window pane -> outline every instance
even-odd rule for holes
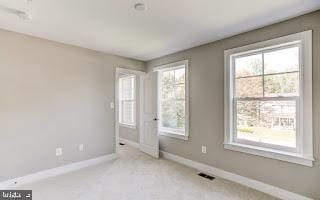
[[[250,76],[261,75],[262,73],[262,54],[256,54],[258,55],[254,55],[238,58],[235,59],[235,67],[236,77],[243,77]]]
[[[185,102],[183,101],[162,101],[161,104],[161,125],[162,127],[178,129],[183,129],[185,126]]]
[[[129,124],[133,124],[134,122],[134,101],[123,101],[123,122]]]
[[[173,106],[173,101],[162,101],[161,104],[161,123],[162,127],[166,127],[171,128],[177,127],[177,119],[175,110],[175,106]]]
[[[134,77],[127,77],[123,78],[120,78],[122,93],[122,99],[127,100],[135,99],[134,98]]]
[[[235,87],[236,93],[236,97],[262,97],[263,95],[263,89],[262,76],[258,76],[260,77],[241,78],[236,79]]]
[[[241,139],[245,140],[289,147],[296,147],[296,101],[237,101],[236,105],[237,113],[236,120],[237,128],[237,139]]]
[[[175,83],[185,83],[185,68],[181,68],[176,70],[175,71]]]
[[[265,85],[265,96],[269,97],[284,96],[299,96],[299,73],[297,72],[298,73],[293,73],[274,75],[269,75],[265,76],[264,81],[265,79],[264,87]]]
[[[164,85],[173,84],[174,82],[175,77],[174,74],[174,70],[169,70],[171,71],[167,71],[161,72],[161,84]]]
[[[299,47],[292,47],[290,48],[285,49],[269,52],[264,54],[264,66],[265,74],[277,73],[290,72],[295,71],[299,71]]]
[[[169,71],[164,71],[159,74],[161,79],[160,82],[161,95],[160,99],[160,109],[161,113],[160,118],[160,127],[175,134],[179,134],[184,135],[185,131],[184,129],[185,125],[185,84],[186,80],[185,73],[185,68],[179,68],[177,69],[173,69]]]
[[[135,76],[131,75],[133,76],[126,75],[119,78],[119,115],[120,123],[135,125],[135,98]]]
[[[177,128],[180,128],[181,129],[185,127],[185,101],[176,101],[176,105],[177,121]]]
[[[185,85],[183,84],[178,84],[180,85],[176,85],[175,88],[175,98],[178,99],[185,99]]]
[[[174,86],[170,85],[163,85],[162,88],[162,99],[165,100],[170,100],[174,99],[175,95],[174,94]]]

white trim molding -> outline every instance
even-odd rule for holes
[[[312,199],[286,190],[272,185],[268,184],[252,179],[232,173],[221,169],[198,162],[181,157],[167,152],[161,151],[161,155],[163,158],[171,160],[192,168],[196,169],[202,172],[228,180],[254,189],[270,195],[284,200],[312,200]]]
[[[124,128],[135,129],[133,130],[137,129],[136,125],[134,125],[136,126],[127,124],[121,123],[119,123],[119,126]]]
[[[159,135],[161,136],[165,136],[179,139],[184,140],[188,140],[189,138],[189,136],[181,135],[176,133],[172,133],[168,131],[163,131],[159,130]]]
[[[312,112],[312,30],[305,31],[269,40],[227,50],[224,51],[224,126],[224,148],[230,150],[251,154],[307,166],[312,168],[314,159],[313,154],[313,135]],[[235,59],[241,56],[245,56],[261,54],[263,61],[265,52],[275,51],[280,49],[294,47],[299,47],[299,58],[300,63],[299,68],[299,95],[269,97],[265,97],[264,94],[260,97],[252,98],[254,97],[239,98],[235,96]],[[244,100],[271,101],[289,100],[296,102],[296,145],[291,147],[284,145],[276,145],[271,143],[241,139],[237,138],[237,122],[236,117],[237,110],[235,106],[238,99]],[[262,60],[262,74],[257,75],[264,77],[264,64]]]
[[[244,144],[234,143],[226,143],[228,144],[224,144],[224,148],[229,150],[238,151],[244,153],[252,154],[261,156],[266,158],[270,158],[279,160],[307,166],[312,167],[314,159],[311,156],[310,158],[306,157],[302,157],[300,154],[283,151],[278,150],[268,149],[261,147],[253,146]]]
[[[139,149],[140,148],[140,144],[136,142],[123,138],[119,138],[119,142],[133,147]]]
[[[111,154],[95,158],[83,161],[77,162],[51,169],[38,172],[21,177],[16,178],[2,182],[0,182],[0,189],[5,189],[14,188],[25,184],[34,182],[64,174],[75,171],[92,166],[100,164],[104,162],[110,161],[116,159],[117,157],[115,153],[114,153],[112,154]]]
[[[131,69],[129,69],[123,66],[120,66],[116,68],[116,72],[119,73],[130,74],[134,74],[138,76],[144,75],[147,73],[142,71]]]

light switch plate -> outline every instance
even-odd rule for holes
[[[207,149],[206,146],[202,146],[202,153],[206,154],[207,153]]]
[[[61,156],[63,152],[62,153],[62,148],[56,148],[56,156]]]
[[[80,152],[84,151],[84,144],[80,144],[79,147],[79,151],[82,151]]]
[[[114,102],[111,102],[110,104],[110,108],[113,109],[114,109]]]

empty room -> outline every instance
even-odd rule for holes
[[[249,200],[320,200],[320,0],[90,0],[0,0],[0,200]]]

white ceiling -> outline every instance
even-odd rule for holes
[[[303,14],[320,8],[320,0],[33,0],[30,5],[30,12],[34,19],[30,21],[23,20],[14,15],[4,12],[0,10],[0,28],[23,33],[39,37],[96,50],[146,61],[158,57],[227,37]],[[26,10],[25,0],[0,0],[0,4]],[[149,9],[139,13],[133,9],[133,5],[138,2],[144,2]]]

